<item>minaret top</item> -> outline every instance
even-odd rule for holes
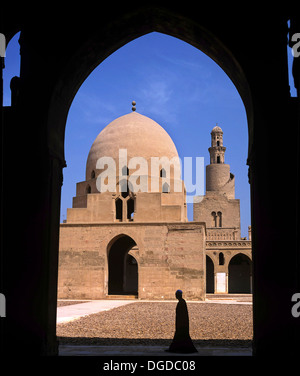
[[[216,126],[213,128],[211,133],[222,133],[223,135],[223,131],[222,130],[218,125],[217,123]]]
[[[225,162],[224,156],[226,148],[223,145],[223,132],[221,128],[217,125],[212,129],[211,134],[211,147],[208,149],[210,154],[210,163],[212,164],[221,163],[221,164]]]
[[[132,110],[132,111],[136,111],[136,107],[134,106],[136,106],[136,102],[134,101],[132,101],[132,107],[133,105]]]

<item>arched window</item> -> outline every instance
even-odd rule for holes
[[[222,227],[222,212],[219,211],[217,214],[217,218],[218,216],[217,221],[217,227]]]
[[[123,180],[119,182],[119,192],[120,192],[122,197],[125,198],[129,195],[129,190],[128,181],[125,179],[123,179]]]
[[[86,188],[86,194],[90,194],[91,192],[91,187],[89,184]]]
[[[123,203],[121,199],[119,198],[117,198],[115,202],[115,207],[116,219],[122,221],[123,205]]]
[[[217,162],[219,165],[220,161],[220,156],[217,156]]]
[[[126,165],[122,167],[122,175],[125,176],[129,176],[129,170],[127,166]]]
[[[224,255],[221,251],[219,254],[219,265],[224,265]]]
[[[163,185],[162,190],[163,193],[169,193],[170,190],[169,185],[169,184],[165,182]]]
[[[160,177],[166,177],[166,171],[163,167],[160,171]]]
[[[217,217],[216,212],[213,211],[211,214],[212,216],[212,226],[210,227],[217,227]]]
[[[94,169],[91,173],[91,179],[94,179],[95,177],[95,173]]]
[[[127,218],[128,220],[132,220],[133,222],[134,208],[134,200],[133,198],[129,198],[127,201]]]

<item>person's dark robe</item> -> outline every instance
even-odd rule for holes
[[[177,305],[176,310],[176,315],[175,332],[173,340],[168,350],[166,350],[170,352],[187,353],[198,352],[194,345],[190,337],[189,332],[189,321],[187,305],[185,299],[180,299]]]

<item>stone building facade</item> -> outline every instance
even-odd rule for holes
[[[60,240],[58,294],[58,298],[101,299],[124,295],[134,295],[141,299],[174,299],[174,292],[178,289],[183,289],[187,299],[201,300],[205,299],[205,222],[187,222],[186,198],[184,185],[178,172],[178,153],[172,140],[162,127],[151,119],[134,111],[115,120],[102,130],[92,145],[87,161],[86,170],[86,180],[77,184],[76,197],[73,198],[73,208],[68,209],[66,222],[60,225]],[[116,189],[108,191],[111,178]],[[105,163],[111,163],[111,171]]]
[[[73,199],[73,207],[67,210],[67,219],[60,227],[58,298],[81,299],[102,299],[130,295],[143,299],[174,299],[174,291],[182,288],[188,300],[204,300],[207,293],[250,292],[251,278],[251,242],[240,237],[240,211],[239,200],[235,199],[234,175],[230,171],[230,166],[225,163],[222,128],[216,127],[212,130],[212,144],[210,148],[210,163],[206,168],[206,196],[195,197],[193,222],[187,221],[186,193],[181,176],[177,150],[171,138],[159,124],[136,112],[134,107],[133,112],[114,120],[99,133],[90,150],[87,161],[85,181],[77,183],[76,195]]]
[[[225,154],[226,148],[223,144],[223,131],[219,126],[215,126],[211,133],[211,147],[208,149],[210,154],[210,164],[206,166],[206,196],[198,196],[194,198],[194,221],[204,221],[206,225],[206,293],[252,293],[252,278],[251,228],[249,225],[249,241],[245,238],[241,239],[240,216],[240,200],[235,198],[235,176],[230,171],[230,166],[225,163]]]

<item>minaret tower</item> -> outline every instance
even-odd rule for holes
[[[210,164],[223,163],[225,162],[224,155],[225,155],[226,147],[223,146],[223,133],[222,129],[218,126],[215,126],[212,131],[211,134],[211,147],[208,149],[210,154]]]
[[[206,194],[213,193],[217,194],[226,195],[230,199],[235,199],[235,190],[234,175],[230,171],[230,165],[225,164],[225,155],[226,147],[223,146],[223,131],[219,126],[215,126],[212,130],[211,135],[211,146],[208,150],[210,154],[210,164],[206,166]]]

